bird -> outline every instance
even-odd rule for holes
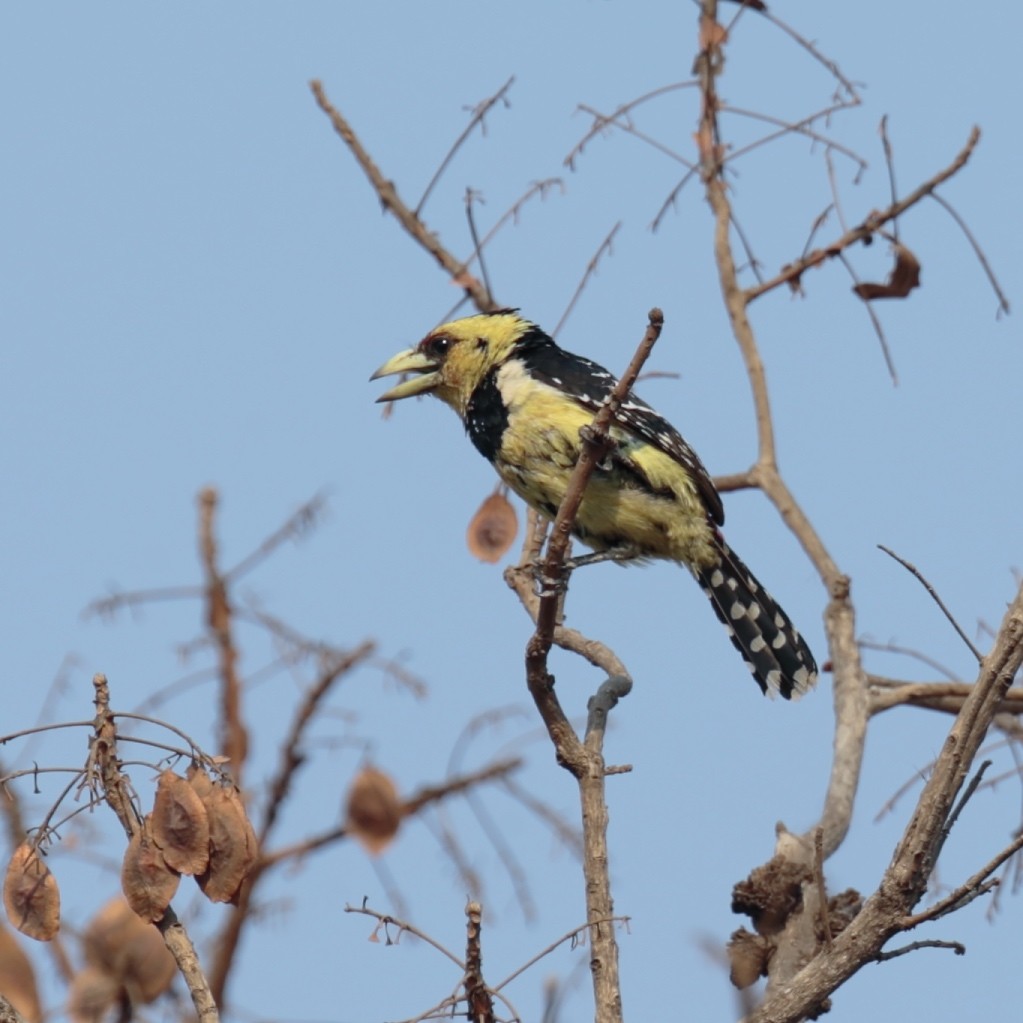
[[[610,450],[589,479],[572,528],[575,537],[601,557],[625,562],[661,559],[681,563],[695,577],[763,693],[790,699],[806,694],[817,682],[817,668],[812,652],[787,615],[723,538],[724,505],[706,468],[680,433],[647,403],[629,391],[609,428]],[[584,443],[581,435],[618,382],[613,374],[595,362],[562,349],[552,337],[513,308],[453,320],[434,329],[414,347],[397,352],[374,372],[370,380],[399,375],[403,378],[376,399],[386,403],[430,393],[456,411],[473,445],[493,466],[502,481],[536,511],[552,520],[556,515]]]

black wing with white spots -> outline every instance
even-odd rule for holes
[[[522,337],[517,344],[518,353],[533,378],[572,396],[580,405],[596,413],[618,382],[616,377],[605,368],[589,359],[565,351],[539,328],[534,328]],[[724,523],[723,505],[709,474],[696,454],[674,427],[631,391],[617,413],[616,420],[620,425],[660,450],[685,468],[692,478],[712,521],[719,525]]]

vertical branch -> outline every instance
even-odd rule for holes
[[[697,63],[701,97],[701,110],[697,136],[700,175],[715,222],[714,246],[719,282],[734,336],[738,343],[752,390],[758,435],[758,464],[774,467],[776,463],[773,427],[764,369],[748,318],[744,291],[739,285],[730,236],[732,217],[723,177],[724,155],[718,123],[719,100],[716,87],[717,77],[723,65],[722,45],[726,38],[725,30],[717,21],[717,0],[702,0],[700,23],[700,52]]]
[[[129,778],[122,773],[117,751],[115,716],[110,707],[109,685],[105,675],[97,674],[93,679],[96,712],[89,756],[89,764],[101,784],[105,801],[116,814],[129,840],[140,830],[141,824],[133,802]],[[216,1004],[190,937],[172,907],[168,906],[161,920],[155,923],[189,989],[199,1023],[218,1023],[219,1015]]]
[[[226,583],[218,567],[218,551],[214,530],[214,522],[218,499],[217,491],[210,487],[202,490],[199,496],[200,508],[200,553],[206,579],[205,589],[207,622],[218,653],[221,700],[220,740],[223,754],[227,757],[235,783],[240,786],[248,748],[248,734],[242,719],[241,700],[241,683],[237,671],[238,656],[232,633],[232,611],[228,600]]]
[[[953,813],[956,800],[985,735],[1013,679],[1023,663],[1023,587],[1019,588],[1002,622],[991,651],[986,656],[976,680],[943,745],[911,819],[876,892],[864,904],[862,909],[833,941],[832,946],[806,958],[806,964],[785,983],[769,985],[768,996],[744,1023],[784,1023],[818,1015],[832,992],[867,963],[880,959],[883,946],[893,935],[916,926],[920,918],[909,915],[926,890],[937,853]]]
[[[752,294],[739,286],[730,233],[733,216],[723,177],[723,146],[720,137],[716,81],[724,62],[722,48],[727,36],[717,21],[717,0],[703,0],[700,21],[700,51],[698,66],[702,103],[697,137],[702,181],[715,224],[714,245],[720,287],[734,336],[741,352],[753,395],[758,438],[758,458],[749,478],[773,503],[814,564],[828,590],[830,600],[825,616],[825,628],[833,665],[835,732],[832,771],[821,819],[804,837],[804,862],[812,862],[812,835],[819,826],[823,832],[822,846],[825,859],[838,848],[848,832],[863,756],[868,716],[866,681],[855,639],[855,612],[849,596],[849,580],[839,569],[778,471],[774,432],[765,371],[747,311]]]
[[[536,618],[536,628],[526,648],[527,685],[553,742],[558,760],[578,781],[583,825],[585,893],[591,945],[591,970],[597,1023],[620,1023],[623,1017],[617,945],[613,920],[613,901],[609,874],[607,840],[608,816],[605,787],[606,769],[602,750],[606,712],[631,689],[631,678],[613,673],[590,702],[590,713],[585,740],[581,743],[557,697],[546,661],[556,634],[566,575],[565,560],[575,519],[591,474],[610,447],[609,427],[628,394],[661,332],[664,316],[659,308],[650,310],[648,328],[628,368],[597,413],[590,427],[582,433],[582,450],[555,519],[541,569],[543,592]],[[615,670],[621,669],[615,658]]]

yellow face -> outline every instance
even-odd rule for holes
[[[399,374],[409,374],[409,378],[400,382],[378,398],[378,402],[399,400],[416,395],[432,393],[464,416],[467,404],[474,390],[494,365],[503,361],[507,352],[533,325],[511,311],[473,316],[447,323],[434,330],[415,347],[399,352],[382,365],[372,376],[371,380]]]

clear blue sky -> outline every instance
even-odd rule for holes
[[[694,8],[670,2],[445,3],[6,6],[0,14],[3,187],[0,191],[0,466],[4,512],[0,548],[1,732],[34,724],[64,657],[75,658],[50,716],[88,718],[92,672],[106,671],[122,708],[208,661],[200,652],[183,664],[178,647],[202,627],[196,604],[160,604],[107,625],[80,613],[111,585],[129,589],[197,581],[195,493],[209,483],[221,490],[224,562],[235,562],[315,491],[329,494],[331,512],[315,534],[247,579],[245,593],[309,634],[350,646],[369,636],[430,684],[429,699],[416,702],[374,670],[360,671],[339,694],[282,839],[335,819],[365,743],[405,789],[443,777],[462,727],[485,708],[518,706],[524,713],[471,743],[462,766],[475,767],[503,745],[530,757],[523,782],[572,817],[575,791],[535,732],[520,667],[529,625],[494,569],[469,558],[463,530],[494,478],[440,403],[407,403],[382,422],[368,374],[445,315],[458,293],[387,217],[307,90],[318,76],[389,178],[414,202],[477,102],[515,75],[510,101],[461,152],[424,210],[425,221],[458,253],[471,250],[461,205],[467,185],[484,193],[483,229],[536,179],[562,175],[566,190],[530,207],[491,247],[489,265],[498,298],[553,327],[595,249],[617,220],[624,225],[560,339],[615,369],[625,365],[654,303],[668,322],[651,368],[680,374],[644,388],[718,474],[745,468],[756,455],[748,392],[716,291],[707,207],[691,186],[655,235],[647,227],[680,175],[675,163],[622,135],[594,140],[573,174],[561,162],[588,126],[580,102],[602,110],[689,74],[695,47]],[[805,301],[778,292],[756,304],[754,318],[771,381],[783,470],[854,587],[861,635],[925,651],[969,679],[971,658],[916,582],[874,547],[884,542],[920,566],[969,630],[999,621],[1020,559],[1019,393],[1023,365],[1016,317],[995,321],[996,300],[957,227],[931,202],[904,219],[901,235],[923,261],[923,289],[879,309],[902,383],[893,389],[868,320],[837,266],[807,275]],[[830,759],[829,685],[794,706],[760,699],[695,586],[671,565],[625,571],[602,565],[573,582],[569,623],[612,644],[636,677],[636,690],[615,714],[607,755],[636,769],[609,782],[616,909],[633,920],[621,943],[626,1016],[728,1019],[736,1011],[727,980],[697,947],[703,935],[722,942],[742,921],[729,912],[731,885],[770,856],[776,819],[799,831],[817,819]],[[970,167],[942,191],[972,227],[1012,301],[1020,298],[1019,11],[1011,4],[984,20],[942,0],[928,5],[779,3],[773,7],[863,86],[864,104],[830,129],[871,163],[859,186],[848,163],[836,163],[850,222],[887,203],[888,184],[875,127],[887,113],[903,192],[947,164],[977,123],[985,134]],[[276,881],[265,925],[250,932],[231,994],[239,1017],[364,1022],[413,1016],[454,986],[458,977],[423,944],[369,944],[369,922],[340,912],[346,901],[390,908],[380,878],[355,845],[344,845]],[[830,1019],[1004,1017],[1013,1003],[1023,907],[1006,893],[993,925],[983,900],[918,936],[964,940],[968,956],[930,950],[864,971],[838,994]],[[447,815],[486,882],[485,972],[494,981],[583,920],[580,880],[569,855],[503,795],[490,808],[528,869],[540,916],[525,924],[494,850],[462,807]],[[937,753],[947,720],[899,710],[874,724],[852,838],[827,867],[832,888],[874,889],[911,806],[872,824],[883,802]],[[800,254],[812,220],[830,200],[819,149],[789,138],[735,166],[736,213],[769,272]],[[794,44],[748,14],[730,50],[721,92],[730,103],[794,120],[827,104],[832,82]],[[802,553],[758,495],[727,497],[728,537],[790,611],[823,659],[823,590]],[[465,889],[428,828],[413,822],[384,861],[413,921],[453,948],[462,946]],[[956,885],[1002,846],[1019,822],[1019,783],[1013,779],[971,803],[941,862],[940,884]],[[299,688],[283,673],[252,691],[257,775],[264,777]],[[640,114],[637,124],[683,154],[691,152],[695,97],[680,91]],[[117,883],[101,864],[82,869],[58,855],[67,919],[80,923]],[[525,1018],[536,1019],[544,976],[568,974],[583,953],[562,950],[528,973],[510,993]],[[195,688],[161,710],[180,727],[207,740],[213,690]],[[554,658],[564,703],[578,714],[599,680],[580,661]],[[29,754],[42,763],[78,764],[86,751],[66,734]],[[871,671],[924,680],[935,674],[912,660],[868,652]],[[882,244],[855,256],[863,276],[882,277],[890,261]],[[564,1020],[587,1018],[586,978],[578,976]],[[274,653],[251,637],[241,667],[252,673]],[[103,856],[118,859],[118,836],[95,814]],[[43,950],[34,949],[51,1009],[56,996]],[[731,121],[736,139],[752,138],[750,124]]]

